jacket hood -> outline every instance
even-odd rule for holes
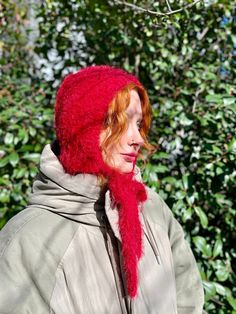
[[[33,184],[33,190],[29,199],[29,205],[33,205],[50,211],[70,219],[83,223],[90,224],[96,226],[101,226],[99,221],[104,212],[104,207],[115,234],[120,240],[120,236],[118,228],[118,211],[112,204],[109,190],[103,192],[100,186],[96,175],[88,174],[83,174],[71,175],[66,173],[64,169],[56,155],[53,151],[50,144],[47,144],[44,149],[41,155],[39,167],[39,172]],[[136,166],[134,171],[136,180],[141,181],[141,176],[139,168]]]

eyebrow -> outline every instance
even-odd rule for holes
[[[126,111],[127,116],[130,117],[135,116],[133,115],[138,115],[141,120],[143,119],[143,115],[141,111],[141,113],[136,111],[132,112],[134,111],[128,112],[130,111]]]

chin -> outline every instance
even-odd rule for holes
[[[136,164],[131,164],[133,165],[127,165],[122,167],[121,166],[119,170],[123,173],[129,173],[133,172],[135,165]]]
[[[113,166],[114,168],[115,169],[122,173],[128,173],[126,174],[133,172],[135,165],[135,163],[126,162],[124,163],[118,164]]]

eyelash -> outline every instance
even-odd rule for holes
[[[142,126],[142,122],[137,122],[138,129],[141,130]]]
[[[136,123],[139,131],[142,129],[143,125],[143,120],[138,120]],[[127,116],[129,121],[133,118],[128,115]]]

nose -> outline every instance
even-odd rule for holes
[[[140,147],[143,146],[144,142],[144,140],[140,133],[139,129],[137,127],[133,132],[131,138],[131,145]]]

